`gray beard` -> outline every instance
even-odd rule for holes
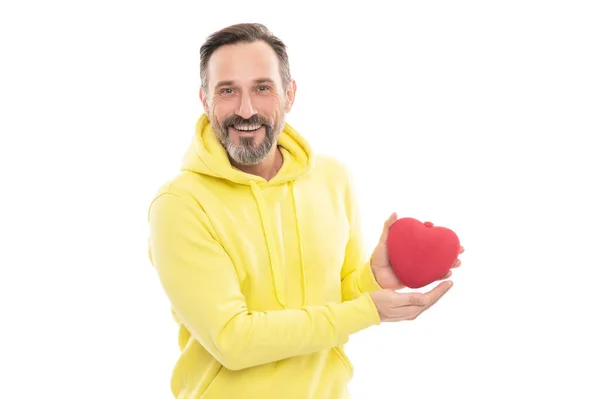
[[[267,125],[263,125],[266,133],[264,138],[256,148],[253,144],[253,138],[239,138],[240,143],[236,144],[232,142],[228,132],[228,128],[222,126],[217,124],[218,138],[233,161],[241,165],[249,166],[258,164],[264,160],[268,155],[284,127],[284,122],[282,119],[274,129]]]
[[[265,137],[258,147],[254,147],[253,142],[253,138],[239,138],[240,144],[236,144],[232,142],[226,131],[225,136],[221,141],[232,160],[241,165],[254,165],[259,163],[266,158],[275,142],[273,136],[266,135]]]

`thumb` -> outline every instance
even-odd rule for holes
[[[392,225],[398,218],[397,213],[395,212],[391,214],[389,218],[385,221],[382,233],[380,239],[380,243],[385,244],[386,241],[388,236],[389,230]]]

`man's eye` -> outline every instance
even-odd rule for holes
[[[267,86],[259,86],[259,91],[265,91],[269,90],[269,87]]]
[[[231,94],[233,91],[234,90],[229,88],[225,88],[221,90],[221,93],[224,94]]]

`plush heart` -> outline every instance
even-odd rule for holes
[[[413,218],[399,218],[390,228],[387,241],[388,253],[391,265],[398,279],[406,286],[410,288],[420,288],[442,278],[450,269],[458,257],[460,246],[460,242],[456,234],[450,229],[439,226],[435,226],[430,222],[423,223]]]

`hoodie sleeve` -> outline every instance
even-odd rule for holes
[[[350,234],[346,249],[344,262],[341,273],[342,287],[342,295],[344,301],[353,300],[364,294],[382,289],[378,284],[375,278],[370,265],[370,259],[371,255],[367,250],[364,244],[364,239],[361,224],[359,210],[355,193],[353,181],[351,176],[348,172],[347,177],[347,188],[345,194],[345,202],[350,228]]]
[[[369,294],[360,295],[351,301],[294,309],[263,311],[249,310],[233,265],[225,250],[214,237],[207,216],[199,205],[181,196],[165,192],[154,200],[149,211],[150,239],[150,256],[164,290],[176,315],[194,337],[226,368],[237,370],[287,358],[311,353],[345,343],[351,334],[381,322]]]

